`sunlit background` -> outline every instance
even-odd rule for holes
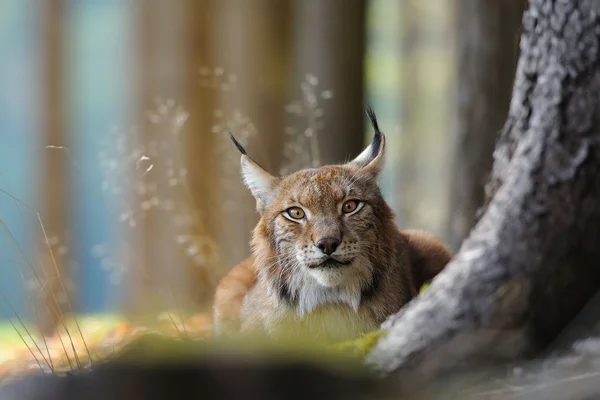
[[[249,154],[273,173],[284,173],[314,165],[341,162],[357,155],[373,134],[364,117],[364,104],[372,105],[388,138],[386,167],[380,184],[402,227],[425,228],[448,239],[445,226],[448,214],[448,145],[454,66],[453,16],[452,1],[343,0],[0,0],[0,320],[18,316],[48,329],[58,322],[52,305],[54,301],[67,313],[134,313],[157,308],[207,309],[216,280],[229,268],[249,255],[248,239],[257,218],[252,197],[242,185],[239,174],[239,155],[226,136],[229,130],[248,148]]]

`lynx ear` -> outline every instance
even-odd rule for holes
[[[271,175],[261,167],[248,156],[246,151],[230,132],[230,137],[234,144],[241,153],[241,167],[244,184],[248,187],[255,198],[257,203],[257,210],[262,214],[269,205],[274,201],[278,194],[278,190],[276,186],[276,178]]]
[[[352,161],[349,164],[373,173],[378,174],[383,166],[383,161],[385,146],[385,136],[379,129],[375,113],[370,107],[367,107],[366,111],[374,131],[374,135],[372,141],[368,147]]]

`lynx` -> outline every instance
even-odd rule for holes
[[[383,198],[377,181],[382,167],[386,140],[379,128],[375,114],[368,108],[367,113],[374,131],[372,142],[361,154],[348,163],[302,170],[283,177],[274,177],[253,161],[232,135],[231,138],[240,152],[243,180],[255,198],[260,219],[253,232],[252,243],[253,255],[232,269],[218,284],[215,295],[214,312],[215,334],[258,333],[274,337],[288,337],[313,340],[334,341],[351,339],[377,328],[387,317],[396,312],[418,294],[419,288],[438,274],[451,259],[451,252],[438,238],[426,232],[417,230],[399,230],[394,223],[394,213]]]

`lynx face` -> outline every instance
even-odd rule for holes
[[[342,165],[330,165],[319,168],[303,170],[285,177],[276,178],[270,175],[247,156],[243,148],[238,147],[242,153],[242,171],[244,180],[256,199],[261,218],[253,236],[254,252],[257,258],[258,274],[271,283],[271,287],[281,299],[296,307],[301,315],[312,311],[320,305],[327,303],[345,303],[357,311],[363,293],[376,284],[374,276],[377,268],[389,258],[385,252],[391,247],[386,241],[384,231],[392,226],[393,214],[382,198],[377,182],[382,163],[385,139],[379,130],[373,114],[369,114],[375,133],[372,143],[354,160]]]
[[[311,280],[324,287],[332,288],[368,280],[371,275],[373,267],[368,255],[378,246],[378,231],[376,222],[380,217],[377,210],[381,208],[383,201],[374,178],[371,174],[364,174],[357,168],[350,166],[328,166],[323,168],[301,171],[283,179],[278,185],[281,193],[265,213],[266,220],[271,220],[273,244],[280,267],[289,271],[288,278],[292,283],[305,284]]]

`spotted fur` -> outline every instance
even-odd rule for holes
[[[350,339],[377,328],[388,316],[396,312],[416,295],[420,286],[440,272],[451,258],[451,253],[439,239],[423,231],[399,231],[394,222],[394,214],[383,198],[377,182],[384,154],[385,138],[378,128],[373,111],[368,114],[375,129],[375,136],[370,146],[351,162],[341,165],[332,165],[303,170],[281,178],[272,177],[249,158],[241,148],[243,177],[256,199],[261,218],[253,233],[252,244],[253,256],[234,268],[218,285],[214,304],[215,327],[218,334],[241,332],[259,332],[274,336],[284,335],[330,341]],[[329,256],[319,245],[325,238],[338,244]],[[301,210],[289,214],[292,207]],[[235,287],[237,296],[229,295]],[[359,202],[348,206],[344,204],[354,201]]]

